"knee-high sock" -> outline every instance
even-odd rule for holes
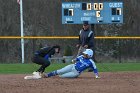
[[[47,76],[49,77],[58,75],[57,71],[55,71],[48,73]]]

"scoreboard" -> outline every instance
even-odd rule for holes
[[[123,23],[123,2],[62,2],[62,24],[83,24],[84,21],[88,21],[89,24],[106,24],[119,23]]]

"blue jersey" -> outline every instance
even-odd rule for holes
[[[98,73],[96,66],[93,60],[92,59],[84,58],[82,54],[81,56],[77,57],[76,61],[77,61],[75,64],[75,69],[80,73],[87,69],[88,68],[92,68],[94,72],[94,73]]]

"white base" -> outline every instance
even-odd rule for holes
[[[27,80],[28,79],[40,79],[42,77],[40,76],[32,75],[30,76],[26,76],[23,78]]]
[[[32,79],[40,79],[33,76],[26,76],[23,78],[27,80]]]

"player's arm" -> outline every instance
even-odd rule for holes
[[[83,47],[88,48],[90,44],[90,43],[93,39],[94,35],[93,37],[93,31],[90,31],[90,32],[87,37],[85,44],[85,46]]]
[[[84,55],[81,55],[79,56],[71,61],[73,62],[71,63],[75,63],[80,60],[80,58]]]
[[[98,70],[96,66],[94,61],[91,59],[90,60],[92,63],[92,67],[91,67],[93,70],[94,75],[95,73],[95,78],[99,78]]]

